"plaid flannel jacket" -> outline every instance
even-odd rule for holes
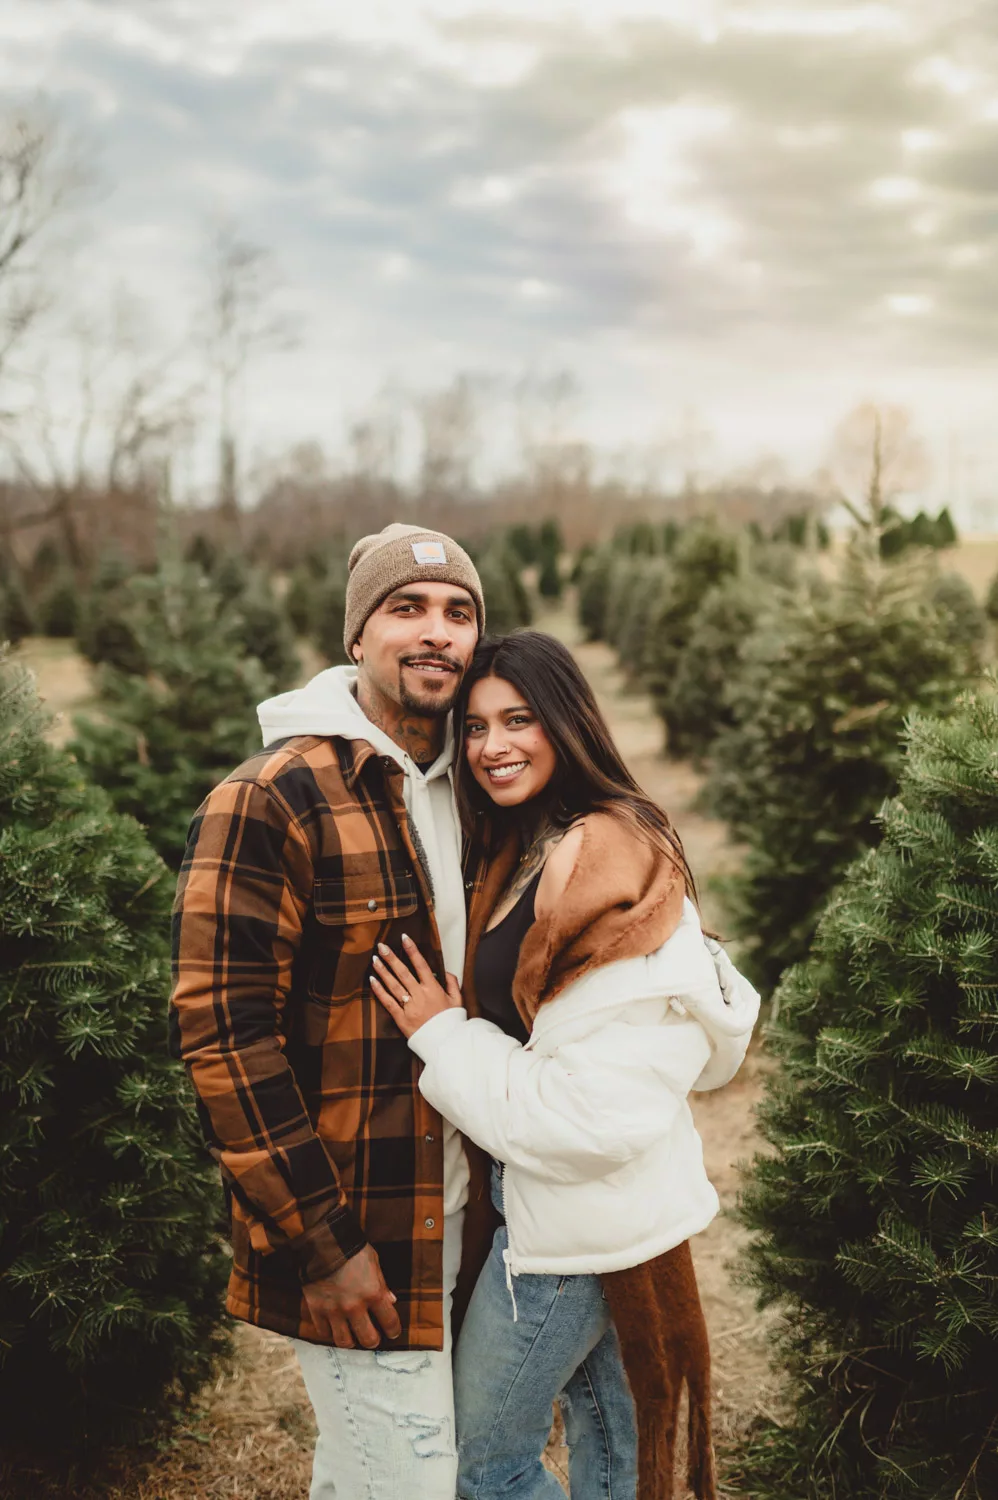
[[[420,1063],[370,990],[371,955],[378,941],[397,948],[403,930],[415,940],[441,980],[443,964],[430,884],[415,849],[403,800],[401,768],[363,741],[297,736],[252,757],[213,790],[193,819],[174,909],[174,982],[170,1015],[172,1044],[192,1079],[202,1128],[221,1171],[231,1209],[233,1263],[226,1306],[237,1317],[282,1333],[322,1342],[301,1293],[302,1284],[333,1273],[368,1241],[376,1248],[403,1325],[403,1335],[391,1347],[442,1348],[443,1161],[440,1118],[417,1090]]]

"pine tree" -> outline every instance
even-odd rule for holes
[[[538,591],[542,598],[553,600],[560,599],[563,591],[563,583],[559,567],[558,554],[546,550],[543,557],[538,575],[537,584]]]
[[[136,634],[136,624],[132,617],[133,582],[137,573],[118,553],[110,552],[100,558],[79,611],[77,642],[80,651],[93,665],[107,664],[125,672],[140,673],[146,669],[146,662]]]
[[[767,591],[758,575],[751,575],[731,580],[708,590],[691,621],[688,638],[681,652],[661,706],[671,753],[703,761],[719,733],[734,722],[729,699],[733,683],[741,667],[742,655],[766,603]]]
[[[826,910],[810,960],[790,972],[776,996],[777,1019],[768,1033],[780,1067],[771,1077],[761,1119],[769,1149],[752,1164],[742,1208],[743,1221],[756,1233],[749,1264],[763,1302],[783,1305],[782,1353],[789,1362],[792,1415],[787,1425],[762,1427],[733,1481],[755,1500],[991,1500],[998,1492],[998,821],[998,702],[984,695],[964,698],[948,719],[913,715],[898,796],[883,811],[883,841],[853,865]]]
[[[301,662],[297,654],[291,620],[283,604],[276,599],[270,577],[263,569],[249,569],[243,592],[233,602],[241,623],[241,638],[245,651],[260,662],[274,692],[286,691],[294,686],[301,670]]]
[[[341,559],[333,559],[322,581],[318,584],[314,601],[314,612],[313,639],[317,647],[331,663],[338,664],[345,661],[343,641],[346,607],[346,592],[348,573],[346,561]]]
[[[578,582],[578,608],[579,620],[587,640],[604,640],[614,572],[615,554],[610,546],[604,545],[591,554],[585,564]]]
[[[939,573],[929,586],[929,598],[939,614],[948,637],[957,645],[963,644],[976,652],[983,646],[987,633],[987,621],[984,611],[977,601],[972,588],[965,578],[957,572]]]
[[[37,610],[38,625],[41,633],[52,637],[70,639],[76,636],[79,627],[81,603],[79,590],[75,578],[66,571],[56,575],[40,598]]]
[[[929,597],[930,578],[922,561],[886,563],[870,553],[871,537],[857,537],[838,582],[826,591],[796,590],[763,619],[745,646],[744,665],[732,682],[729,700],[734,722],[714,742],[705,798],[748,849],[741,871],[727,882],[727,911],[749,946],[750,964],[763,985],[775,984],[783,970],[806,955],[823,902],[847,866],[877,838],[876,814],[885,797],[893,793],[901,756],[899,734],[911,709],[944,710],[977,665],[974,649],[954,637]]]
[[[206,576],[194,565],[165,563],[156,574],[132,581],[125,610],[144,669],[139,673],[126,672],[105,663],[98,673],[100,719],[76,718],[76,736],[70,748],[93,781],[107,789],[118,811],[131,814],[143,824],[154,847],[171,868],[179,868],[190,818],[210,789],[260,744],[255,705],[273,691],[273,683],[257,658],[246,651],[244,621],[238,604],[222,605]]]
[[[0,1403],[0,1443],[73,1448],[155,1428],[181,1393],[193,1391],[208,1375],[221,1345],[220,1319],[226,1263],[214,1230],[219,1207],[216,1174],[193,1133],[186,1083],[166,1054],[165,1011],[169,980],[169,915],[173,882],[134,821],[115,814],[105,793],[87,784],[68,755],[45,744],[41,713],[27,672],[0,661]]]
[[[785,591],[798,584],[807,590],[822,592],[824,585],[820,575],[799,573],[799,548],[796,543],[769,542],[750,548],[743,565],[746,571],[708,589],[690,622],[688,638],[680,654],[673,677],[664,696],[661,711],[666,723],[670,752],[703,762],[721,731],[734,723],[731,700],[750,639],[763,613],[780,599]]]
[[[542,598],[553,600],[560,599],[563,591],[563,584],[560,568],[560,558],[564,548],[564,544],[560,527],[556,520],[548,519],[542,523],[538,531],[536,549],[537,560],[539,567],[537,585],[538,591]]]
[[[16,644],[35,630],[36,622],[29,605],[19,584],[15,580],[0,581],[0,646],[6,642]]]
[[[671,579],[670,566],[662,556],[648,557],[623,557],[618,559],[613,576],[607,610],[606,637],[615,649],[629,685],[636,687],[642,683],[647,673],[649,659],[654,643],[653,626]]]
[[[472,553],[481,581],[486,607],[487,629],[491,635],[504,635],[531,623],[532,613],[529,597],[523,581],[519,558],[509,548],[501,538],[488,543],[483,549],[473,549]]]
[[[668,701],[683,650],[687,644],[692,622],[706,594],[711,588],[736,575],[739,567],[739,548],[735,537],[708,523],[700,523],[685,530],[678,540],[667,567],[663,572],[663,584],[658,605],[648,621],[648,642],[644,658],[645,678],[657,710],[667,725]]]

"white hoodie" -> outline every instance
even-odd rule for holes
[[[460,977],[463,973],[466,941],[466,908],[461,866],[461,837],[453,784],[454,735],[449,715],[444,750],[431,766],[423,771],[401,747],[365,716],[355,697],[357,668],[339,665],[319,673],[303,687],[262,701],[257,711],[265,746],[292,736],[325,736],[370,742],[379,754],[391,757],[404,770],[404,800],[434,896],[434,911],[446,970]],[[467,1201],[469,1170],[458,1130],[446,1118],[443,1123],[445,1216],[459,1210]]]
[[[508,1248],[505,1254],[509,1287],[515,1274],[595,1274],[639,1265],[704,1229],[718,1211],[718,1198],[705,1173],[701,1145],[687,1100],[690,1090],[719,1088],[733,1077],[744,1057],[759,1010],[759,997],[716,942],[705,942],[695,907],[687,900],[678,930],[653,955],[610,963],[583,976],[538,1010],[529,1041],[523,1046],[485,1019],[469,1019],[464,1009],[450,1009],[418,1028],[409,1043],[426,1064],[419,1084],[424,1096],[502,1164]]]

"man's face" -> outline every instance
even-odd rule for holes
[[[471,594],[454,584],[435,582],[414,582],[390,594],[368,619],[352,652],[367,685],[410,713],[423,717],[446,715],[453,706],[478,640],[477,612]]]

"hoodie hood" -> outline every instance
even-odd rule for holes
[[[296,736],[336,737],[370,743],[378,753],[389,757],[408,771],[413,764],[407,753],[386,733],[366,718],[356,699],[357,667],[345,665],[326,669],[315,676],[303,687],[271,697],[258,705],[257,714],[265,747],[277,741]],[[454,760],[454,738],[452,720],[448,714],[444,748],[434,764],[422,772],[427,781],[447,773]]]

